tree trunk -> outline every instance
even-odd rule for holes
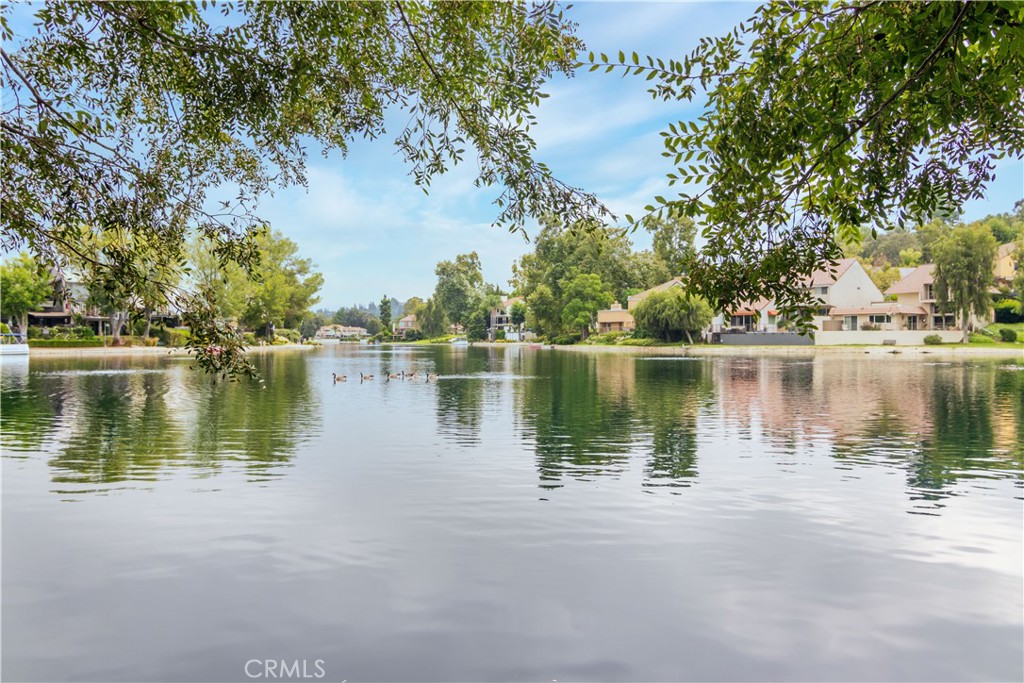
[[[28,332],[28,316],[27,312],[20,314],[17,322],[20,334],[22,334],[27,340]]]
[[[121,312],[115,312],[110,317],[112,345],[117,346],[121,345],[121,329],[126,315]]]
[[[144,313],[146,317],[146,326],[143,334],[143,338],[148,338],[150,334],[151,326],[151,322],[152,312],[149,308],[145,308]]]
[[[689,345],[693,346],[693,342],[692,337],[688,329],[687,330],[683,330],[687,338]]]
[[[969,344],[968,319],[968,315],[966,309],[961,311],[962,340],[962,344]]]

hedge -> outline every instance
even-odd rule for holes
[[[942,345],[943,341],[941,336],[936,334],[932,334],[924,337],[923,341],[927,345]]]
[[[100,347],[104,346],[103,340],[99,338],[92,338],[90,339],[30,339],[28,343],[30,347],[47,347],[66,348],[89,347]]]
[[[1016,342],[1018,337],[1017,333],[1015,330],[1007,328],[1003,328],[999,330],[999,333],[1002,341],[1007,342]]]

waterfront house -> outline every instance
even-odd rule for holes
[[[609,309],[598,311],[597,318],[598,333],[603,333],[615,331],[635,331],[635,321],[631,312],[642,301],[653,293],[662,292],[674,287],[683,285],[681,278],[677,277],[633,295],[628,296],[625,310],[619,302],[614,302]]]
[[[847,311],[872,309],[873,305],[883,301],[883,295],[859,261],[853,258],[839,259],[834,267],[814,271],[805,284],[818,301],[814,317],[815,328],[824,331],[856,331],[859,327],[859,320],[861,313],[843,313]]]
[[[417,319],[415,314],[409,314],[399,319],[395,328],[395,335],[403,339],[409,332],[419,330],[418,326]]]
[[[524,302],[524,298],[516,296],[505,299],[498,307],[490,310],[488,330],[488,338],[492,341],[496,339],[499,331],[504,333],[503,338],[514,341],[519,341],[519,335],[518,326],[512,323],[511,319],[512,311],[512,307],[517,303]]]
[[[886,295],[906,310],[897,329],[918,330],[943,330],[958,329],[955,317],[952,313],[943,313],[939,308],[934,289],[934,264],[924,264],[916,268],[886,291]]]

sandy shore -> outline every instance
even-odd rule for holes
[[[189,355],[187,350],[183,348],[153,347],[136,347],[96,347],[62,348],[58,347],[30,348],[29,357],[81,357],[104,356],[148,356],[161,355],[184,356]],[[248,353],[256,354],[283,351],[312,350],[320,347],[309,345],[287,344],[283,345],[251,346],[246,349]]]

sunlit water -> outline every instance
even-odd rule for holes
[[[890,356],[690,359],[504,348],[373,348],[332,346],[313,353],[279,353],[258,358],[267,385],[215,383],[176,357],[33,360],[3,364],[2,649],[4,681],[246,681],[246,661],[263,660],[321,661],[327,680],[1021,680],[1024,676],[1022,517],[1024,510],[1024,358],[930,363]],[[382,380],[402,369],[440,373],[437,382]],[[331,372],[348,374],[348,382],[333,384]]]

